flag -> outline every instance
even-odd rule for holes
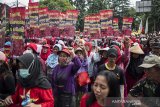
[[[145,34],[149,33],[148,32],[148,19],[147,17],[145,29]]]
[[[142,22],[142,18],[139,26],[139,30],[138,33],[141,34],[142,32],[143,27]]]

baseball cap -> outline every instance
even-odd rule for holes
[[[58,55],[62,52],[67,54],[69,57],[71,53],[70,53],[69,49],[65,48],[60,51],[58,51],[57,55],[58,53]]]
[[[109,58],[109,56],[113,56],[117,57],[118,55],[117,50],[114,48],[110,48],[107,53]]]
[[[160,57],[159,57],[155,55],[148,55],[150,56],[146,56],[143,61],[143,63],[138,67],[147,68],[151,68],[157,65],[160,65]]]

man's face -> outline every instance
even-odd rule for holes
[[[158,56],[160,56],[160,49],[158,48],[152,48],[152,53]]]
[[[146,72],[147,78],[158,81],[160,82],[160,71],[159,73],[160,69],[160,68],[154,67],[146,69]]]
[[[116,60],[116,56],[114,55],[109,55],[108,60],[109,63],[114,64],[115,64]]]

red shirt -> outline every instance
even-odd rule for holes
[[[80,102],[80,107],[86,107],[86,102],[89,97],[89,96],[90,95],[87,94],[83,95],[83,96]],[[101,107],[103,106],[99,105],[97,101],[93,103],[90,107]]]
[[[113,103],[112,105],[112,100],[111,99],[107,99],[109,100],[106,100],[106,103],[107,107],[125,107],[123,106],[125,105],[121,104],[116,103],[118,104],[114,103],[116,104]],[[88,100],[89,96],[90,95],[87,94],[83,95],[83,96],[80,102],[80,107],[86,107],[86,101]],[[104,107],[100,105],[99,105],[97,101],[96,101],[91,105],[88,107]]]
[[[41,104],[41,107],[54,107],[54,100],[52,92],[52,89],[47,89],[37,88],[39,87],[28,89],[24,89],[22,86],[18,85],[16,89],[16,91],[14,95],[12,95],[12,99],[14,104],[10,105],[10,107],[23,107],[21,106],[22,100],[22,95],[23,97],[25,92],[25,95],[29,93],[30,97],[31,100],[35,101],[34,104]],[[29,92],[30,90],[30,94]]]

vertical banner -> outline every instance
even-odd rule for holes
[[[66,13],[65,12],[61,12],[59,17],[60,21],[59,22],[61,23],[59,23],[60,37],[62,37],[62,38],[67,36],[69,34],[66,34],[67,30],[66,28],[65,30],[66,24]]]
[[[25,23],[25,7],[16,7],[14,8],[10,8],[10,18],[9,18],[10,20],[10,24],[11,28],[10,26],[11,30],[9,31],[12,31],[12,47],[14,47],[12,50],[12,54],[17,56],[22,55],[24,47],[23,46],[23,39],[24,33],[25,29],[24,31]]]
[[[118,24],[119,22],[118,18],[113,18],[113,26],[114,36],[118,37],[119,35],[119,28]]]
[[[30,31],[29,33],[30,28],[29,17],[29,11],[30,10],[26,9],[25,14],[25,37],[28,38],[29,38],[30,34],[29,36]]]
[[[59,24],[59,29],[64,29],[66,24],[66,13],[65,12],[61,12],[59,18],[60,19]]]
[[[100,20],[100,15],[98,14],[95,14],[91,15],[89,19],[90,21],[90,30],[91,38],[94,38],[95,39],[100,37],[100,22],[99,24]]]
[[[6,27],[6,5],[4,4],[2,4],[2,8],[0,9],[2,9],[0,19],[0,48],[2,48],[4,44],[4,36],[6,32],[5,33]]]
[[[49,34],[49,23],[48,12],[48,8],[47,7],[45,8],[39,8],[39,25],[40,33],[41,37],[48,36]]]
[[[32,36],[32,38],[39,37],[40,33],[39,35],[39,11],[38,13],[39,9],[39,3],[37,2],[33,2],[35,3],[29,3],[29,13],[30,27],[30,33]]]
[[[66,13],[67,16],[66,21],[66,25],[71,25],[76,26],[77,18],[78,20],[79,11],[77,10],[67,10]]]
[[[84,21],[84,34],[85,36],[90,35],[90,16],[85,16]]]
[[[66,12],[66,16],[65,27],[63,33],[65,34],[64,37],[73,37],[75,34],[76,27],[76,23],[78,18],[79,12],[78,10],[67,10]]]
[[[24,34],[25,29],[24,31],[25,23],[25,7],[16,7],[14,8],[10,8],[10,17],[9,18],[10,24],[11,28],[10,26],[10,31],[12,31],[12,35],[14,33],[18,33],[18,36],[22,36],[23,38]]]
[[[24,46],[23,48],[24,44],[23,41],[23,37],[16,34],[15,34],[13,35],[12,36],[12,47],[15,47],[13,48],[12,49],[12,53],[14,56],[18,56],[22,55],[24,51]]]
[[[58,25],[59,27],[60,19],[60,11],[56,10],[50,10],[49,13],[49,20],[50,32],[53,37],[58,37],[60,35],[59,32],[60,34],[59,30]]]
[[[129,36],[131,35],[132,29],[133,18],[129,18],[125,17],[123,19],[123,29],[122,27],[123,33],[124,35]]]
[[[102,36],[112,36],[113,34],[112,22],[113,18],[113,10],[101,10],[100,13],[101,20],[101,24]]]

